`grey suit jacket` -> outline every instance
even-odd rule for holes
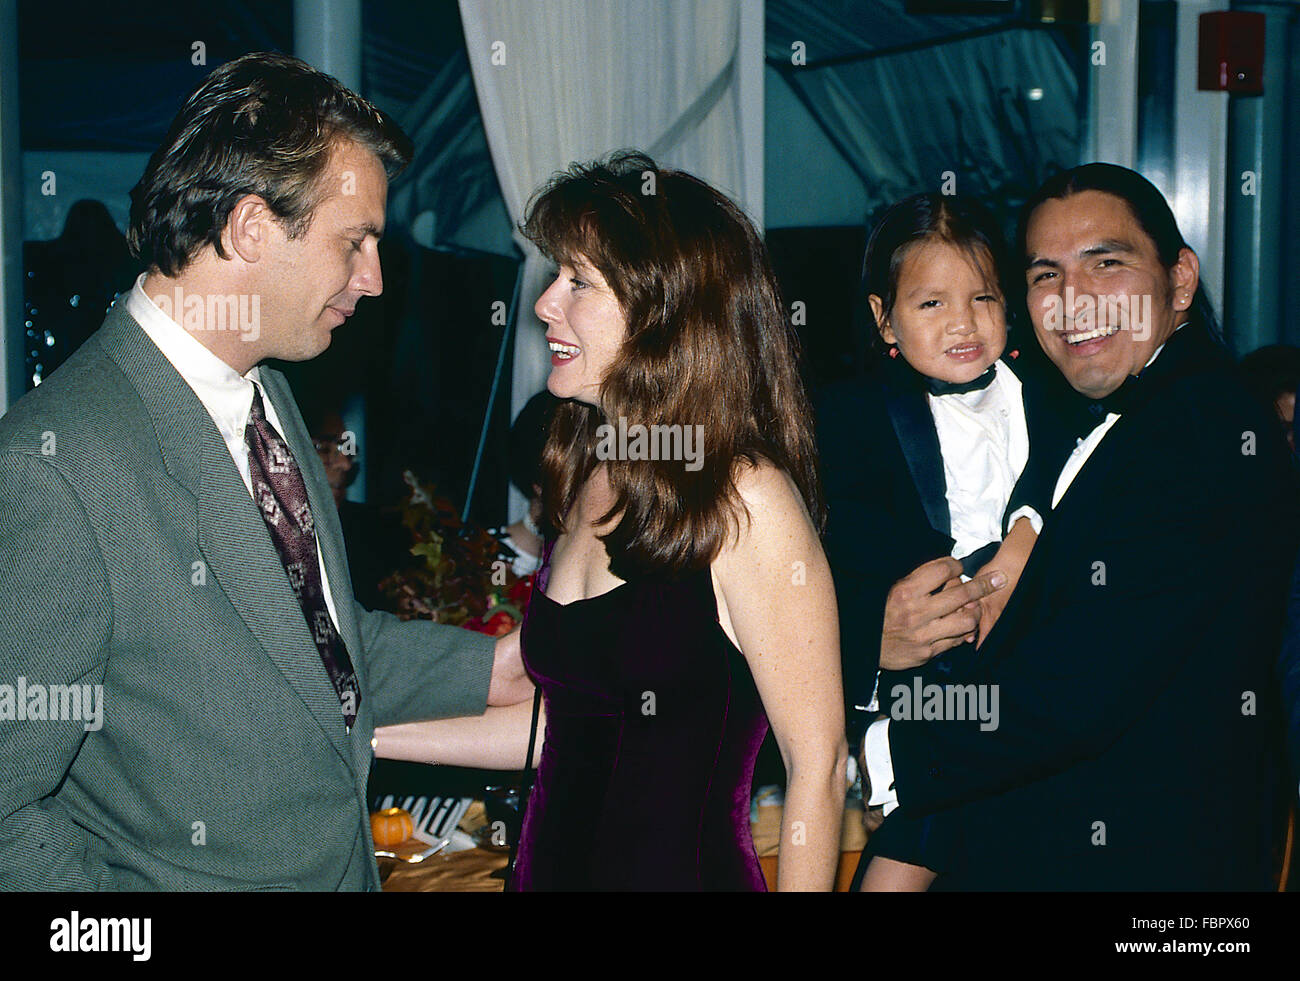
[[[190,388],[119,302],[99,331],[58,370],[0,419],[0,684],[28,697],[16,717],[4,718],[4,689],[0,687],[0,889],[339,890],[378,889],[365,795],[374,726],[483,713],[494,651],[492,639],[463,630],[364,610],[352,598],[341,530],[326,478],[283,374],[263,367],[262,378],[304,475],[344,640],[359,678],[363,699],[351,734],[270,537],[214,423]],[[102,685],[102,728],[78,719],[33,717],[75,713],[68,702],[54,712],[38,704],[68,685]]]

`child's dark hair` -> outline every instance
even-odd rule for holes
[[[887,347],[867,297],[874,294],[881,298],[884,316],[888,317],[894,307],[901,267],[912,247],[921,242],[944,242],[966,252],[977,267],[990,277],[1000,296],[1006,297],[1010,282],[1006,248],[998,222],[988,210],[973,200],[931,192],[924,192],[910,196],[889,207],[875,224],[865,251],[856,309],[860,329],[865,330],[870,346],[883,355]],[[1008,323],[1011,316],[1011,306],[1008,302]]]

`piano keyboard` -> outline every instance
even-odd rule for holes
[[[377,811],[392,807],[399,807],[411,813],[414,827],[413,837],[433,846],[451,835],[473,801],[471,797],[398,797],[394,795],[386,795],[373,801],[372,811]]]

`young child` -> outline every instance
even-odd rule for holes
[[[872,231],[863,265],[862,309],[877,349],[878,370],[824,397],[819,407],[821,451],[831,517],[825,535],[842,611],[882,613],[890,587],[924,562],[949,554],[962,563],[964,579],[999,569],[1007,577],[1007,585],[982,601],[979,631],[967,637],[966,651],[981,642],[1001,613],[1031,552],[1043,516],[1050,510],[1050,486],[1074,443],[1063,427],[1031,432],[1037,381],[1030,385],[1002,358],[1007,344],[1004,248],[994,219],[974,202],[937,194],[917,194],[890,207]],[[862,890],[926,891],[954,847],[958,830],[906,815],[906,803],[873,834],[863,858]],[[882,619],[867,620],[861,632],[841,630],[852,747],[878,712],[890,713],[892,689],[915,678],[946,684],[961,647],[910,671],[878,671]],[[857,439],[847,433],[837,438],[836,428],[853,422]]]

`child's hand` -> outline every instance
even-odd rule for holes
[[[978,571],[977,577],[994,570],[1001,571],[1007,578],[1007,586],[980,599],[981,610],[976,647],[980,647],[1002,613],[1019,580],[1037,538],[1029,518],[1022,517],[1015,522],[992,559]]]

